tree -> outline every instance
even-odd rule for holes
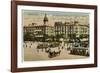
[[[89,35],[87,34],[81,34],[80,37],[81,39],[85,38],[89,38]]]
[[[33,39],[33,34],[31,32],[27,32],[25,33],[24,34],[24,41],[32,41]]]
[[[64,38],[65,40],[65,34],[63,33],[61,34],[57,34],[56,36],[56,40],[59,41],[60,41],[60,38]]]
[[[76,34],[74,33],[72,33],[71,36],[72,39],[76,39]]]

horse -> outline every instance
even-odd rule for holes
[[[62,50],[56,51],[50,51],[49,49],[48,54],[50,55],[47,55],[51,58],[54,57],[58,55],[60,55],[61,51]]]
[[[49,54],[48,57],[51,58],[55,56],[55,52],[53,51],[54,52],[49,51],[48,54]]]
[[[52,49],[49,48],[48,50],[48,48],[44,51],[47,53]]]
[[[53,52],[57,55],[60,55],[61,51],[61,50],[57,51],[55,51]]]

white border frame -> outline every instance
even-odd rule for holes
[[[17,18],[18,22],[17,20],[17,26],[18,24],[17,28],[18,32],[17,31],[17,35],[18,33],[17,38],[18,36],[17,41],[18,39],[17,44],[18,44],[17,47],[17,59],[18,57],[17,64],[18,68],[33,67],[38,67],[49,66],[53,66],[68,65],[76,65],[80,64],[78,65],[83,64],[94,64],[94,10],[92,9],[84,9],[70,8],[65,8],[51,7],[36,6],[30,6],[18,5],[17,8],[17,14],[18,12]],[[24,62],[22,60],[22,55],[23,57],[22,52],[23,52],[22,49],[22,42],[23,44],[22,36],[22,32],[20,31],[24,30],[22,28],[22,11],[21,13],[22,9],[27,10],[36,10],[51,11],[57,11],[72,12],[82,12],[86,13],[84,12],[88,13],[86,12],[90,13],[89,21],[90,25],[89,28],[90,26],[90,31],[89,29],[90,33],[90,42],[89,40],[90,44],[90,57],[86,59],[80,59],[66,60],[54,60],[50,61],[52,60],[48,61],[50,60],[46,61],[38,61]]]

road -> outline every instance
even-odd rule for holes
[[[45,52],[45,50],[40,49],[38,52],[36,48],[38,44],[39,43],[35,42],[33,43],[27,43],[27,47],[25,44],[24,47],[24,61],[33,61],[46,60],[55,60],[68,59],[78,59],[89,58],[85,56],[73,55],[70,54],[69,51],[65,50],[67,49],[62,49],[60,55],[54,56],[56,57],[49,58],[48,56],[49,54]]]

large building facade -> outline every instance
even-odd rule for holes
[[[49,21],[47,15],[45,14],[43,21],[43,25],[37,25],[36,23],[32,23],[32,24],[28,26],[24,26],[24,33],[30,32],[33,36],[32,36],[36,41],[36,39],[40,41],[41,39],[41,41],[45,41],[51,37],[49,36],[53,36],[55,39],[60,40],[61,37],[62,39],[63,37],[64,41],[68,41],[70,39],[76,39],[77,38],[81,40],[82,41],[89,41],[89,24],[87,23],[88,24],[83,24],[78,21],[79,20],[75,21],[77,20],[73,21],[59,22],[59,21],[54,23],[54,26],[50,26],[48,23]]]
[[[53,26],[49,26],[48,23],[48,19],[46,13],[43,20],[43,25],[37,25],[36,23],[32,23],[32,24],[28,26],[24,26],[24,34],[28,32],[32,34],[33,36],[32,37],[36,40],[42,41],[46,41],[46,39],[50,36],[54,36],[54,27]]]
[[[73,33],[74,35],[75,33],[76,37],[79,37],[81,35],[88,35],[89,33],[89,24],[83,25],[78,23],[80,22],[76,21],[73,21],[75,22],[64,22],[66,23],[59,22],[55,22],[55,35],[61,35],[61,34],[65,35],[66,38],[71,38]]]

